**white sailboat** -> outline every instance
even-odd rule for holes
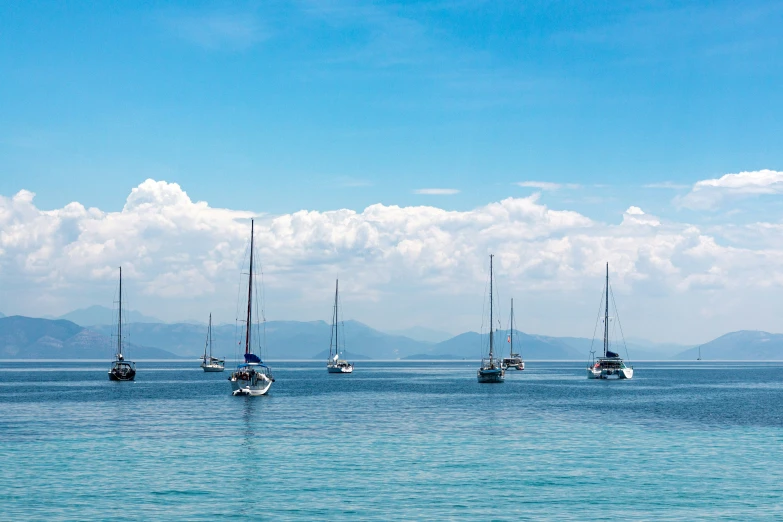
[[[253,220],[251,220],[251,234],[247,313],[245,324],[245,344],[244,363],[240,364],[229,378],[232,388],[232,395],[260,396],[267,394],[274,380],[270,368],[262,362],[261,358],[252,351],[252,318],[254,263],[254,228]]]
[[[330,339],[330,349],[329,356],[327,360],[327,369],[328,373],[339,373],[341,374],[352,373],[353,369],[353,365],[340,357],[340,351],[338,339],[339,321],[339,315],[338,311],[339,303],[338,295],[339,291],[339,280],[336,280],[335,300],[333,310],[332,331]]]
[[[631,379],[633,376],[633,367],[627,366],[618,353],[610,350],[609,341],[610,334],[609,327],[609,304],[610,294],[608,264],[607,262],[606,269],[605,304],[603,348],[603,357],[593,358],[593,361],[587,369],[587,375],[589,379]],[[591,354],[595,353],[591,350]]]
[[[701,361],[702,360],[701,351],[701,344],[698,348],[698,356],[697,361]]]
[[[494,353],[494,349],[493,298],[493,255],[490,255],[490,319],[489,342],[489,349],[488,358],[482,358],[481,366],[477,372],[477,379],[479,383],[500,383],[504,382],[505,371],[500,360],[495,359]]]
[[[122,328],[123,324],[122,305],[122,271],[120,266],[119,271],[119,289],[118,312],[117,339],[117,351],[115,355],[115,359],[108,373],[110,381],[134,381],[136,373],[135,363],[131,361],[126,360],[123,353],[123,337]]]
[[[508,342],[510,346],[510,352],[509,357],[504,358],[502,361],[502,365],[505,370],[524,370],[525,364],[520,354],[514,352],[514,339],[515,335],[514,324],[514,318],[513,297],[511,303],[510,324],[509,329]]]
[[[210,312],[207,336],[205,343],[204,355],[202,357],[202,361],[201,368],[206,372],[223,372],[225,359],[222,359],[212,356],[212,327],[211,314]]]

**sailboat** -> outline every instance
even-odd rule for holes
[[[508,342],[510,346],[510,352],[509,357],[504,358],[502,361],[503,368],[507,370],[524,370],[524,362],[520,354],[514,352],[514,345],[513,343],[515,334],[514,327],[514,318],[513,297],[511,300],[511,309]]]
[[[217,358],[212,356],[212,327],[211,314],[210,312],[207,336],[205,343],[205,348],[201,366],[205,372],[223,372],[225,359]]]
[[[701,353],[701,344],[698,348],[698,356],[697,361],[701,361],[702,360]]]
[[[232,395],[262,396],[266,394],[274,381],[270,368],[262,362],[261,358],[252,351],[252,318],[254,263],[254,223],[251,219],[250,261],[249,268],[247,312],[245,326],[245,342],[244,363],[240,364],[229,378],[232,388]]]
[[[136,375],[135,362],[125,360],[123,353],[123,339],[122,328],[123,324],[122,305],[122,271],[120,266],[119,271],[119,290],[118,313],[117,338],[117,351],[115,355],[115,359],[108,373],[110,381],[133,381]]]
[[[633,376],[633,367],[627,366],[619,354],[609,349],[609,301],[610,297],[609,292],[609,279],[608,262],[606,268],[605,303],[603,348],[603,357],[593,358],[593,362],[587,369],[587,374],[589,379],[631,379]]]
[[[340,358],[340,353],[338,341],[339,319],[338,311],[339,303],[338,297],[339,285],[339,280],[336,280],[335,298],[333,311],[332,330],[330,341],[330,348],[329,357],[327,360],[327,367],[328,373],[352,373],[353,369],[353,365],[345,360]]]
[[[479,383],[500,383],[504,382],[504,376],[505,372],[500,361],[495,359],[494,354],[494,344],[493,303],[493,255],[490,255],[490,319],[489,342],[489,351],[488,358],[482,358],[481,366],[477,372],[477,379]]]

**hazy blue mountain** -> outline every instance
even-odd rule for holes
[[[21,359],[111,359],[114,353],[112,338],[87,329],[67,320],[54,320],[16,316],[0,318],[0,358]],[[128,344],[126,353],[130,359],[157,359],[176,358],[174,354],[161,349]]]
[[[433,343],[437,343],[445,341],[453,337],[453,335],[446,332],[419,326],[416,326],[405,329],[387,331],[387,334],[407,337],[414,340]]]
[[[304,322],[290,321],[268,321],[265,328],[266,348],[266,357],[272,359],[321,359],[321,353],[329,348],[331,326],[323,321]],[[197,356],[203,353],[206,337],[206,326],[182,323],[168,324],[129,323],[126,328],[132,342],[146,346],[155,346],[183,356]],[[348,352],[374,359],[397,359],[425,350],[429,344],[399,336],[392,336],[376,330],[356,321],[346,321],[339,334],[345,336],[345,347]],[[240,331],[233,325],[213,325],[213,355],[232,358],[241,354],[244,349]],[[91,327],[104,335],[110,335],[114,326],[108,325]]]
[[[0,318],[6,317],[1,311],[0,313]]]
[[[685,345],[662,344],[658,344],[638,339],[633,342],[626,342],[627,352],[622,344],[613,346],[621,356],[631,361],[638,360],[667,360],[677,353],[687,348]],[[587,359],[590,355],[591,346],[599,356],[603,349],[603,339],[601,338],[594,340],[586,338],[563,337],[558,339],[568,345],[581,354],[581,358]]]
[[[739,360],[744,361],[773,360],[783,360],[783,334],[775,334],[759,331],[748,331],[744,330],[728,333],[701,346],[702,360]],[[698,346],[684,351],[674,358],[680,360],[696,360],[698,356]]]
[[[341,354],[342,357],[350,362],[361,360],[370,360],[370,358],[364,355],[348,351],[346,351]],[[323,360],[325,364],[329,355],[329,351],[330,350],[326,349],[312,357],[314,359],[319,360],[317,359]]]
[[[87,327],[95,325],[105,325],[116,324],[116,311],[99,305],[95,305],[90,307],[72,311],[57,318],[70,321],[82,326]],[[153,323],[162,323],[163,321],[153,317],[147,316],[139,312],[131,310],[123,310],[123,315],[126,322],[130,323],[134,322]]]
[[[467,332],[447,340],[428,347],[427,351],[414,354],[408,357],[412,359],[433,358],[478,359],[488,351],[488,334],[481,334],[474,332]],[[557,338],[526,334],[515,330],[515,351],[519,353],[526,359],[579,359],[587,357]],[[508,331],[496,331],[496,353],[500,358],[509,353]]]

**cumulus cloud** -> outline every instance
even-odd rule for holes
[[[452,211],[430,206],[371,205],[363,210],[301,211],[274,217],[247,211],[215,208],[202,201],[194,202],[178,184],[147,180],[132,190],[120,212],[108,212],[74,203],[52,210],[37,209],[32,192],[21,191],[12,197],[0,197],[0,285],[13,300],[41,313],[55,313],[96,302],[94,295],[106,296],[106,289],[114,283],[120,264],[137,296],[137,308],[166,309],[169,319],[184,319],[177,311],[197,298],[208,299],[209,307],[225,301],[235,302],[238,279],[247,246],[250,217],[256,217],[256,238],[267,289],[292,302],[312,298],[312,288],[328,288],[336,274],[346,274],[346,296],[366,302],[392,299],[403,287],[416,301],[429,294],[428,311],[434,299],[452,303],[474,299],[486,279],[487,255],[494,252],[498,274],[509,294],[515,287],[527,295],[537,292],[573,300],[574,293],[599,285],[604,263],[609,261],[614,285],[619,291],[668,294],[768,287],[783,282],[783,245],[761,225],[754,245],[740,245],[718,230],[708,232],[690,224],[667,222],[631,205],[617,224],[597,222],[577,212],[551,209],[539,201],[538,193],[526,198],[509,198],[467,211]],[[462,332],[476,325],[455,327]]]
[[[729,198],[744,197],[752,195],[775,194],[783,194],[783,172],[765,169],[757,171],[746,171],[734,174],[726,174],[719,178],[698,181],[685,196],[676,200],[679,206],[695,209],[712,209],[717,207],[725,200]]]
[[[517,182],[516,185],[527,188],[535,188],[540,190],[549,191],[554,191],[559,190],[564,188],[569,189],[577,189],[581,186],[577,184],[564,184],[551,182],[539,181],[523,181],[521,182]]]

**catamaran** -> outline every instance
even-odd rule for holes
[[[352,373],[353,369],[353,365],[340,357],[340,351],[338,342],[339,318],[338,312],[339,302],[338,298],[339,284],[339,280],[336,280],[335,300],[333,310],[332,331],[330,339],[330,349],[329,356],[327,360],[327,367],[328,373]]]
[[[245,324],[245,344],[244,363],[240,364],[229,378],[232,388],[232,395],[260,396],[266,394],[274,381],[270,368],[262,362],[261,358],[252,351],[252,320],[254,253],[254,224],[251,218],[250,260],[249,267],[247,313]]]
[[[589,379],[631,379],[633,376],[633,367],[627,366],[618,353],[610,350],[609,309],[609,303],[610,295],[608,262],[606,268],[605,303],[604,325],[603,348],[603,357],[593,358],[593,361],[587,369],[587,375]]]
[[[510,352],[509,357],[504,358],[501,364],[505,370],[524,370],[525,366],[524,362],[520,354],[514,352],[514,343],[513,343],[515,334],[514,325],[514,318],[513,297],[511,300],[511,305],[510,322],[508,339],[507,340],[510,346]]]
[[[489,341],[489,349],[488,358],[482,358],[481,366],[477,372],[477,379],[479,383],[500,383],[504,382],[504,376],[505,372],[500,361],[494,358],[494,335],[493,312],[493,255],[490,255],[490,291],[489,295],[490,301],[490,318]]]
[[[119,271],[119,289],[118,312],[117,339],[117,351],[115,355],[115,359],[108,373],[110,381],[132,381],[135,379],[136,371],[134,362],[125,360],[123,353],[123,337],[122,328],[123,324],[122,307],[122,271],[120,266]]]
[[[222,359],[212,356],[212,329],[211,312],[209,316],[209,321],[204,353],[202,360],[201,368],[206,372],[223,372],[225,359]]]

